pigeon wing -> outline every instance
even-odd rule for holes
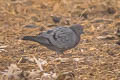
[[[54,32],[55,31],[51,29],[51,30],[46,31],[39,34],[38,37],[40,44],[42,44],[46,46],[53,46],[50,40],[50,39],[52,36]]]
[[[55,34],[50,38],[51,43],[55,46],[61,49],[68,49],[74,47],[76,44],[76,42],[78,38],[76,35],[70,28],[66,27],[60,27],[55,29],[57,30],[53,33]]]

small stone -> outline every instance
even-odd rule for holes
[[[113,14],[117,12],[116,11],[114,8],[110,7],[107,9],[107,11],[109,14]]]
[[[120,27],[118,27],[116,33],[117,36],[120,37]]]
[[[59,23],[61,19],[61,17],[53,16],[51,16],[53,21],[55,22],[53,23]]]
[[[120,41],[117,41],[116,44],[120,45]]]

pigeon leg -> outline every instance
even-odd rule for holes
[[[57,53],[55,53],[56,57],[60,57],[59,53],[55,52]]]

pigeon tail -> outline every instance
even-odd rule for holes
[[[21,39],[24,40],[34,41],[37,42],[43,45],[51,45],[48,39],[44,37],[40,36],[42,37],[38,36],[25,36]]]
[[[25,36],[21,39],[24,40],[28,40],[32,41],[39,42],[39,39],[35,36]]]

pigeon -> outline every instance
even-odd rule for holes
[[[39,34],[35,36],[25,36],[21,39],[24,40],[28,40],[37,42],[42,45],[46,47],[51,50],[56,51],[58,53],[64,53],[64,51],[71,49],[77,46],[80,40],[80,36],[83,32],[83,26],[82,26],[79,24],[74,24],[69,27],[63,26],[65,27],[61,26],[57,27],[51,29],[47,31],[42,32]]]

